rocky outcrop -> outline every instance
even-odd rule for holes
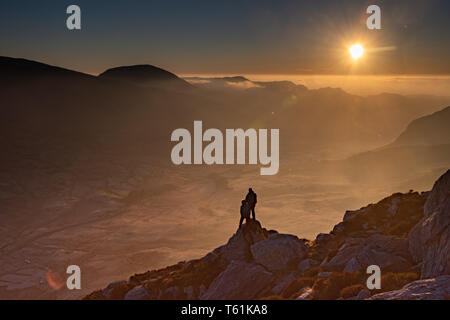
[[[272,274],[260,265],[253,263],[249,263],[241,261],[232,261],[228,266],[226,270],[219,275],[213,282],[204,294],[200,296],[200,299],[208,300],[243,299],[252,299],[257,298],[259,293],[266,288],[273,280]]]
[[[372,296],[369,300],[437,300],[450,299],[450,275],[445,275],[434,278],[428,279],[415,281],[409,284],[405,285],[402,289],[383,293]]]
[[[311,296],[312,296],[313,292],[312,288],[306,287],[301,290],[300,295],[295,299],[298,300],[310,300]]]
[[[347,211],[342,222],[338,223],[330,233],[319,234],[314,241],[300,239],[295,236],[266,230],[258,221],[251,220],[238,229],[228,242],[200,259],[184,262],[162,269],[134,275],[127,281],[119,281],[89,295],[86,299],[255,299],[265,298],[302,299],[445,299],[450,298],[449,251],[450,175],[449,171],[436,182],[431,192],[396,193],[378,202],[357,210]],[[382,290],[390,290],[383,293],[377,290],[368,290],[366,286],[367,275],[366,270],[369,265],[378,265],[382,273]],[[417,280],[422,277],[433,279]]]
[[[298,264],[297,269],[300,272],[304,272],[314,267],[315,267],[320,263],[316,261],[308,258],[303,260]]]
[[[384,271],[398,271],[407,270],[413,266],[412,260],[409,253],[407,239],[396,238],[392,236],[378,235],[373,235],[368,238],[349,238],[339,249],[336,255],[329,260],[325,260],[322,266],[347,272],[351,272],[360,270],[364,270],[371,265],[378,265]]]
[[[408,237],[409,241],[409,247],[412,255],[416,262],[421,263],[421,278],[427,278],[434,277],[445,274],[450,274],[450,169],[446,173],[437,180],[425,204],[423,219],[413,228]]]
[[[276,283],[277,284],[273,287],[271,292],[276,295],[278,295],[291,283],[295,280],[295,274],[293,273],[291,273],[289,274]]]
[[[86,297],[86,299],[133,299],[137,300],[146,299],[254,299],[262,296],[272,288],[286,274],[282,271],[289,263],[293,263],[295,268],[300,259],[306,254],[308,246],[295,236],[279,234],[275,231],[269,231],[263,228],[258,221],[250,220],[235,232],[226,244],[212,251],[201,259],[182,262],[164,269],[151,271],[133,276],[127,281],[121,281],[111,284],[105,289],[94,292]],[[271,270],[275,270],[280,274],[275,276]]]
[[[364,289],[360,291],[356,297],[356,300],[362,300],[366,299],[370,297],[370,291],[368,289]]]
[[[304,258],[308,249],[304,242],[297,238],[296,236],[284,234],[272,234],[268,239],[258,242],[251,246],[251,252],[255,262],[259,263],[271,271],[280,271],[286,268],[291,263],[297,261],[297,263]]]
[[[229,240],[226,245],[220,247],[214,250],[214,253],[219,254],[221,258],[228,262],[235,260],[252,261],[252,256],[250,247],[260,241],[264,240],[268,238],[271,233],[265,229],[261,227],[259,221],[250,220],[240,228],[237,231]]]
[[[146,300],[151,298],[147,290],[144,286],[140,285],[140,286],[135,287],[126,293],[124,297],[124,300]]]

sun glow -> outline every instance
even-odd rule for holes
[[[360,44],[353,44],[349,49],[349,51],[351,55],[354,60],[358,60],[363,54],[364,53],[364,49],[362,45]]]

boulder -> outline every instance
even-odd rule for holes
[[[195,292],[192,286],[187,286],[189,287],[185,287],[183,291],[186,297],[186,299],[191,300],[195,299],[196,298],[195,293]]]
[[[417,263],[421,263],[421,278],[426,278],[435,277],[439,275],[450,274],[450,170],[449,170],[438,179],[428,197],[424,207],[424,216],[408,235],[409,247],[412,256]]]
[[[320,233],[316,236],[316,243],[319,243],[324,242],[330,240],[334,237],[332,234]]]
[[[308,248],[303,241],[302,241],[295,236],[286,234],[274,234],[269,236],[266,240],[260,241],[252,245],[250,249],[255,262],[264,266],[269,270],[273,272],[283,270],[293,261],[302,259],[307,254]]]
[[[294,272],[290,274],[281,279],[281,281],[276,284],[272,289],[272,293],[276,295],[279,295],[295,278]]]
[[[199,288],[199,296],[201,297],[206,291],[206,286],[203,284],[201,284]]]
[[[124,297],[124,300],[145,300],[150,299],[150,296],[146,288],[145,288],[141,285],[135,287],[129,291],[128,291]]]
[[[360,291],[356,297],[356,300],[363,300],[369,298],[371,295],[370,291],[368,289],[364,289]]]
[[[295,299],[298,300],[310,300],[312,297],[313,293],[313,289],[309,287],[308,287],[301,289],[300,295]]]
[[[172,286],[167,288],[161,293],[161,297],[160,298],[164,300],[179,300],[181,297],[180,292],[181,294],[181,291],[179,287],[175,286]]]
[[[377,294],[369,298],[371,300],[442,300],[450,298],[450,275],[445,275],[434,278],[415,281],[406,285],[400,290],[391,291]]]
[[[253,299],[257,298],[260,293],[271,285],[273,278],[272,273],[268,272],[260,265],[253,263],[249,263],[242,261],[232,261],[225,270],[217,276],[206,291],[199,298],[203,300],[236,300]]]
[[[220,255],[227,263],[233,260],[250,261],[252,257],[250,250],[250,246],[260,241],[267,239],[269,235],[269,233],[266,229],[262,228],[259,222],[260,221],[250,220],[237,230],[237,231],[229,240],[226,245],[224,245],[214,250],[214,253]]]
[[[301,272],[304,272],[310,269],[319,265],[319,262],[316,261],[308,258],[309,259],[305,259],[300,262],[297,267],[297,270]]]
[[[358,293],[358,294],[349,298],[343,299],[345,298],[340,298],[343,300],[365,300],[371,297],[371,292],[367,289],[361,289]]]
[[[340,269],[346,272],[351,272],[360,270],[364,270],[370,265],[379,265],[382,271],[389,271],[398,272],[407,270],[413,266],[412,260],[408,248],[408,240],[391,236],[379,235],[373,235],[368,238],[349,238],[341,247],[335,256],[325,263],[322,264],[325,266]]]
[[[317,278],[321,278],[325,279],[329,277],[332,273],[333,272],[320,272],[317,276]]]
[[[122,299],[127,291],[129,290],[129,287],[127,281],[118,281],[111,283],[105,288],[101,291],[105,299],[109,299],[113,300]]]
[[[345,227],[344,222],[341,222],[339,223],[334,226],[332,231],[334,235],[335,234],[340,233],[344,231],[345,229]]]
[[[355,216],[365,212],[365,209],[361,209],[359,210],[347,210],[344,215],[343,220],[344,221],[346,221]]]

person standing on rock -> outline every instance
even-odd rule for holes
[[[251,189],[253,188],[249,188],[249,191],[246,197],[246,200],[250,208],[252,215],[252,219],[255,220],[255,208],[257,201],[257,197],[256,193]]]
[[[240,217],[239,228],[240,228],[244,219],[246,220],[246,224],[250,218],[250,207],[246,200],[242,200],[242,203],[240,209],[241,219]]]

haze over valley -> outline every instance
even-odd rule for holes
[[[240,201],[250,185],[258,194],[257,218],[273,229],[311,239],[318,233],[327,232],[340,220],[346,209],[356,209],[397,191],[426,190],[450,165],[448,127],[450,98],[440,95],[406,96],[380,92],[370,96],[351,94],[339,88],[311,88],[288,81],[252,81],[242,77],[225,78],[219,77],[205,81],[186,81],[167,71],[151,66],[134,66],[109,70],[97,77],[26,60],[0,57],[1,142],[4,150],[1,161],[0,182],[0,266],[0,297],[5,298],[76,298],[108,283],[136,273],[200,256],[224,242],[238,227]],[[202,120],[205,128],[280,128],[280,170],[276,176],[259,176],[259,165],[231,166],[175,166],[170,159],[170,133],[177,128],[192,130],[193,120]],[[77,293],[59,289],[67,264],[78,264],[83,270],[83,289]]]

